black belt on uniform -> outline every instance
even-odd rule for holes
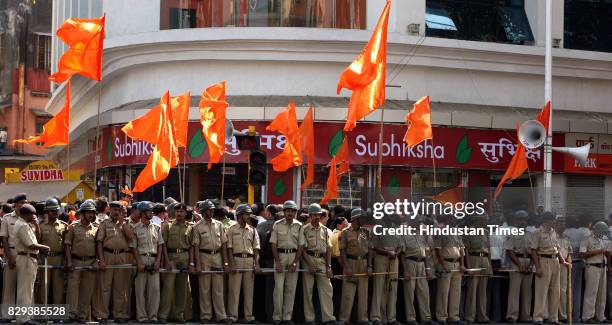
[[[603,263],[588,263],[585,265],[590,266],[592,266],[600,268],[604,267],[606,265]]]
[[[62,256],[64,254],[61,250],[60,252],[50,252],[46,254],[49,257]]]
[[[295,253],[298,251],[295,249],[279,249],[281,248],[277,249],[278,253],[286,254],[290,254]]]
[[[366,255],[361,256],[347,255],[349,254],[346,255],[347,259],[349,259],[360,260],[365,258],[368,256]]]
[[[182,249],[178,248],[176,249],[168,249],[168,253],[179,254],[184,253],[188,253],[189,251],[189,249]]]
[[[382,256],[386,256],[389,257],[390,255],[394,255],[394,259],[398,257],[397,256],[395,252],[391,252],[383,250],[381,251],[376,251],[377,254]]]
[[[253,254],[245,253],[237,253],[233,254],[234,257],[249,258],[253,258],[254,256]]]
[[[540,257],[552,259],[557,258],[557,255],[555,254],[539,254]]]
[[[144,256],[151,257],[157,257],[157,253],[142,253],[138,255]]]
[[[217,254],[221,251],[217,250],[214,250],[200,249],[200,252],[206,253],[204,254],[215,255]]]
[[[16,253],[19,255],[26,256],[28,256],[32,258],[37,258],[38,256],[37,254],[31,253],[21,252]]]
[[[425,257],[410,256],[406,256],[406,259],[417,262],[423,262],[425,261]]]
[[[96,259],[96,256],[80,256],[73,254],[72,253],[72,258],[75,259],[77,259],[83,261],[94,259]]]
[[[481,257],[488,257],[489,255],[489,253],[485,252],[468,252],[469,257],[470,256]]]
[[[461,261],[460,260],[460,258],[444,258],[443,260],[447,262],[453,263]]]
[[[519,254],[515,253],[515,257],[520,258],[530,258],[531,256],[532,255],[526,254]]]
[[[117,255],[124,253],[128,253],[129,251],[125,249],[112,249],[104,247],[104,251],[107,252]]]
[[[324,253],[311,251],[306,251],[307,254],[311,256],[316,258],[320,258],[325,257],[325,251]]]

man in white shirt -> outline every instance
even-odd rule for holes
[[[580,243],[590,235],[590,231],[588,228],[592,218],[589,214],[583,214],[578,217],[574,216],[570,216],[566,218],[567,229],[562,233],[569,238],[572,249],[572,302],[573,310],[572,314],[573,322],[577,323],[580,319],[582,302],[582,297],[583,275],[585,267],[584,262],[580,256]]]
[[[507,301],[507,295],[500,295],[499,292],[508,292],[508,280],[500,278],[492,278],[488,287],[488,301],[490,305],[489,312],[489,319],[497,323],[504,320]],[[505,246],[506,236],[493,233],[489,235],[491,257],[491,261],[494,272],[499,269],[507,267],[506,258]],[[506,216],[510,216],[512,212],[508,211],[505,216],[497,215],[493,216],[490,221],[490,225],[498,225],[500,229],[506,229],[511,228],[506,221]],[[502,275],[504,274],[499,274],[495,273],[495,275]]]
[[[152,223],[156,225],[161,226],[161,224],[167,220],[166,213],[166,207],[164,204],[158,203],[153,206],[153,216],[151,222]]]

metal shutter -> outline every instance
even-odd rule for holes
[[[567,186],[566,191],[566,209],[568,217],[576,217],[583,213],[589,213],[595,218],[604,218],[604,188],[605,176],[595,175],[566,175],[566,182]]]

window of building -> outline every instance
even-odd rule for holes
[[[367,170],[367,166],[359,165],[351,165],[350,179],[348,174],[342,176],[338,184],[339,192],[339,198],[331,200],[328,204],[333,205],[341,204],[347,207],[360,207],[363,195],[365,195],[365,175]],[[302,192],[302,206],[307,206],[312,203],[318,203],[325,196],[327,179],[329,174],[329,168],[321,165],[315,165],[315,179],[312,185]]]
[[[35,134],[41,134],[43,131],[43,126],[50,120],[48,119],[42,119],[38,118],[36,119],[35,128]],[[42,142],[38,142],[37,141],[36,146],[41,147],[45,144]]]
[[[564,48],[595,51],[612,52],[612,0],[565,0],[564,19]]]
[[[36,68],[41,70],[50,71],[51,53],[51,37],[46,35],[37,35],[36,59]]]
[[[534,38],[524,8],[524,0],[427,0],[426,11],[426,35],[430,36],[465,40],[519,44],[533,44]]]
[[[296,27],[366,29],[366,0],[161,0],[160,29],[200,28],[213,27]]]

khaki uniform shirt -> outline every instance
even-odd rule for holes
[[[193,240],[192,226],[187,223],[179,224],[174,221],[169,223],[167,222],[163,223],[161,227],[162,232],[162,236],[167,248],[171,250],[181,249],[186,251],[192,246]]]
[[[426,237],[417,233],[416,235],[402,236],[403,240],[403,251],[406,257],[419,257],[417,258],[427,257],[428,246]]]
[[[135,236],[134,240],[130,243],[130,247],[137,248],[137,250],[140,255],[151,254],[158,254],[158,246],[164,244],[164,240],[162,235],[160,226],[156,225],[151,222],[147,225],[141,222],[140,222],[134,227]]]
[[[124,233],[122,227],[124,223],[119,223],[114,221],[110,218],[103,220],[99,227],[97,235],[96,240],[103,243],[103,247],[108,249],[115,250],[125,250],[129,248],[129,242]]]
[[[38,244],[35,234],[34,230],[31,225],[24,220],[20,218],[18,218],[14,225],[16,236],[15,244],[17,253],[27,253],[38,254],[38,250],[33,250],[28,247],[34,244]]]
[[[545,227],[541,227],[532,234],[531,241],[531,249],[536,249],[538,254],[555,255],[558,253],[559,243],[559,237],[557,233],[553,228],[545,229]]]
[[[298,220],[293,219],[291,224],[288,223],[286,219],[282,219],[273,224],[272,232],[270,238],[270,243],[276,244],[279,249],[297,249],[299,245],[299,238],[301,230],[302,225]]]
[[[403,241],[400,236],[382,235],[377,235],[379,236],[374,236],[371,242],[371,247],[380,249],[384,250],[388,252],[398,253],[403,250]]]
[[[340,238],[339,249],[346,251],[347,256],[360,257],[364,257],[368,254],[369,250],[370,240],[371,240],[369,231],[363,227],[356,231],[354,228],[350,227],[341,232]]]
[[[15,231],[15,225],[18,218],[15,212],[10,213],[3,216],[1,225],[0,226],[0,237],[8,237],[9,244],[11,248],[15,247],[16,232]]]
[[[331,237],[332,251],[332,257],[339,257],[340,255],[340,250],[339,241],[342,231],[337,229],[333,229]]]
[[[98,228],[95,223],[91,223],[87,226],[85,226],[80,222],[76,221],[69,225],[65,237],[64,243],[67,245],[71,245],[71,254],[81,257],[96,257],[96,241],[95,241]]]
[[[305,250],[308,251],[324,254],[332,247],[331,240],[331,231],[326,227],[322,225],[319,225],[316,227],[309,223],[309,224],[304,225],[301,229],[298,242],[299,242],[299,245],[303,245]]]
[[[531,238],[532,234],[531,234],[527,232],[523,235],[509,235],[506,240],[504,244],[504,249],[512,251],[516,254],[525,254],[530,257],[531,253]]]
[[[461,249],[466,247],[463,244],[462,240],[459,236],[453,235],[442,235],[434,237],[434,248],[440,249],[441,258],[457,259],[461,257]]]
[[[467,252],[484,253],[489,253],[490,251],[489,231],[487,229],[483,229],[485,234],[481,235],[467,235],[462,237],[462,241]]]
[[[236,254],[242,253],[243,254],[254,254],[254,250],[260,250],[260,241],[259,236],[256,230],[251,226],[247,224],[245,227],[242,227],[238,224],[236,224],[231,226],[228,230],[227,234],[228,240],[227,246],[232,249],[232,252]]]
[[[588,237],[580,243],[580,250],[579,248],[580,253],[583,253],[600,249],[606,249],[603,238],[597,238],[591,233],[589,237]],[[604,256],[601,254],[592,256],[584,260],[587,263],[604,263]]]
[[[39,225],[41,238],[40,242],[42,245],[46,245],[50,247],[50,252],[53,253],[63,252],[64,248],[64,242],[65,234],[68,228],[68,224],[61,220],[57,219],[51,223],[48,220]]]
[[[568,259],[568,255],[571,255],[572,251],[570,240],[567,236],[563,235],[560,236],[560,240],[559,255],[561,256],[566,260]]]
[[[227,243],[227,239],[223,224],[219,221],[212,219],[210,223],[207,222],[206,219],[202,219],[194,226],[193,233],[193,245],[201,249],[213,251],[219,250],[222,246],[222,245]]]

